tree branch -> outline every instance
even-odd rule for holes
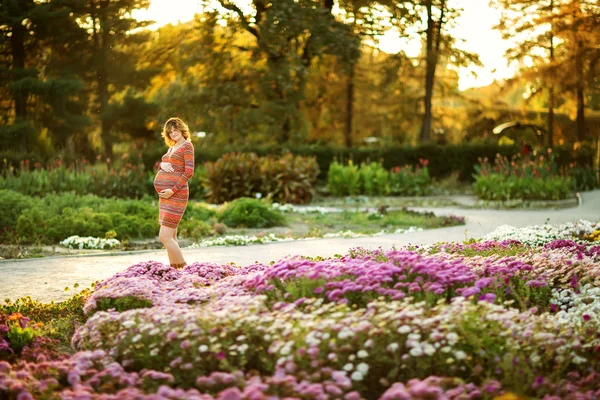
[[[260,36],[258,30],[250,24],[239,7],[234,4],[226,2],[223,0],[219,0],[219,3],[226,9],[235,12],[241,20],[242,24],[246,30],[258,39],[260,39]]]

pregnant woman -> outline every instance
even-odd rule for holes
[[[194,172],[194,150],[190,137],[189,127],[180,118],[170,118],[165,124],[161,134],[169,148],[166,154],[162,156],[159,170],[154,181],[154,185],[159,197],[159,220],[160,226],[159,237],[166,249],[172,268],[183,268],[186,264],[177,241],[177,228],[186,208],[189,196],[188,182]]]

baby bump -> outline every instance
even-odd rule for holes
[[[157,174],[154,180],[154,186],[157,193],[163,190],[172,188],[178,179],[180,174],[173,173],[169,173],[165,171],[161,170]]]

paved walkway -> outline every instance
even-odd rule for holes
[[[322,256],[326,257],[336,254],[345,254],[350,248],[359,247],[374,249],[380,247],[387,249],[393,246],[399,247],[409,244],[431,244],[442,241],[462,241],[468,238],[478,238],[492,231],[498,226],[507,224],[519,227],[548,223],[561,223],[585,219],[593,221],[600,221],[600,190],[581,193],[581,205],[570,209],[533,211],[529,210],[513,210],[509,211],[450,208],[430,209],[439,215],[452,214],[468,217],[466,226],[451,227],[405,234],[349,239],[323,239],[275,243],[237,247],[213,247],[197,249],[185,249],[184,254],[188,263],[199,261],[222,263],[234,262],[239,265],[246,265],[255,262],[267,263],[289,255]],[[72,287],[77,282],[81,287],[88,286],[98,280],[107,278],[137,262],[152,260],[169,263],[165,250],[149,250],[124,253],[111,253],[103,255],[52,257],[40,259],[10,260],[0,261],[0,301],[6,298],[14,299],[28,295],[41,301],[62,300],[69,297],[74,291],[65,292],[64,287]]]

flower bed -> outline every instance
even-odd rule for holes
[[[389,250],[352,249],[347,255],[330,259],[291,257],[266,265],[256,264],[243,267],[196,262],[178,271],[157,262],[142,262],[98,284],[83,306],[87,319],[71,339],[75,354],[65,359],[58,357],[35,362],[0,362],[0,398],[172,399],[267,399],[271,398],[332,399],[597,399],[600,393],[600,247],[593,240],[600,225],[584,221],[580,223],[496,231],[483,241]]]
[[[109,249],[114,248],[120,245],[120,241],[114,238],[110,238],[80,237],[76,235],[67,238],[60,242],[61,245],[72,249],[76,248],[81,249]]]

